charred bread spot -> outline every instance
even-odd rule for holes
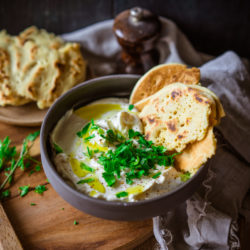
[[[152,118],[148,117],[148,120],[150,124],[154,123],[155,122],[155,118]]]
[[[175,90],[171,92],[171,96],[172,100],[176,100],[174,99],[178,96],[181,96],[181,93],[182,92],[178,91]]]
[[[203,99],[197,94],[194,95],[194,96],[197,101],[201,103],[202,101],[203,103]]]
[[[174,121],[170,121],[166,123],[169,130],[173,132],[177,131],[176,130],[176,126]]]

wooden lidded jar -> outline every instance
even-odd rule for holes
[[[149,11],[138,7],[136,7],[129,10],[124,11],[118,15],[116,17],[114,21],[113,30],[116,37],[122,49],[118,64],[118,71],[121,73],[126,73],[143,74],[151,68],[159,63],[159,55],[155,48],[156,41],[160,34],[161,24],[157,16],[153,14]]]

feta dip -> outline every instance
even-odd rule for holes
[[[163,146],[156,146],[151,142],[145,140],[143,133],[143,127],[138,115],[137,111],[133,106],[128,104],[128,100],[120,98],[106,98],[91,103],[85,106],[75,110],[69,110],[58,122],[51,134],[51,143],[53,150],[53,160],[60,175],[73,187],[77,190],[92,197],[103,199],[110,201],[124,201],[131,202],[151,198],[170,191],[178,186],[182,183],[181,173],[176,170],[173,165],[174,159],[174,155],[168,154]]]

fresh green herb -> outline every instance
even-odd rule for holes
[[[123,191],[116,194],[117,199],[118,198],[124,197],[128,196],[128,192]]]
[[[115,133],[113,130],[109,129],[108,131],[107,129],[106,136],[104,134],[100,134],[100,136],[104,138],[108,143],[115,143],[119,142],[119,143],[125,140],[125,138],[121,135],[119,133]]]
[[[0,198],[5,198],[10,196],[10,190],[6,189],[8,190],[6,190],[1,193],[1,197]]]
[[[37,186],[36,186],[34,191],[39,194],[43,194],[43,192],[47,190],[46,186],[44,185],[39,185]]]
[[[46,179],[47,182],[50,183],[49,179]]]
[[[25,167],[26,169],[30,167],[31,166],[31,162],[30,161],[25,163]]]
[[[5,177],[6,175],[8,179],[8,183],[11,183],[12,181],[13,176],[8,173],[5,173]]]
[[[133,103],[132,105],[131,103],[128,108],[128,110],[130,110],[131,111],[134,107]]]
[[[191,177],[191,173],[190,172],[187,172],[183,173],[180,175],[182,183],[183,182],[184,182],[190,179]]]
[[[116,180],[114,173],[110,173],[104,172],[102,175],[106,182],[108,186],[113,186],[115,184]]]
[[[37,171],[37,172],[41,170],[41,166],[40,165],[36,165],[35,167],[35,171]]]
[[[85,153],[83,154],[90,158],[92,158],[94,153],[93,149],[92,151],[87,145],[87,153]]]
[[[22,197],[26,195],[29,191],[29,186],[22,186],[18,188],[21,190],[20,195]]]
[[[91,129],[96,130],[100,128],[100,126],[95,124],[93,119],[91,119]]]
[[[82,130],[76,133],[79,138],[80,136],[80,138],[84,136],[87,132],[91,124],[92,123],[87,123],[82,129]]]
[[[95,137],[94,133],[93,135],[91,135],[85,138],[84,140],[85,142],[89,141]]]
[[[80,165],[81,169],[86,170],[90,172],[95,172],[95,169],[92,168],[87,165],[83,162],[81,162]]]
[[[158,178],[161,174],[161,172],[159,172],[154,175],[151,177],[154,179]]]
[[[29,172],[29,176],[30,176],[36,171],[32,170]]]
[[[36,206],[36,203],[30,203],[30,206]]]
[[[7,161],[9,160],[16,155],[16,147],[10,147],[11,140],[10,140],[8,136],[2,141],[0,139],[0,170],[1,170],[6,160]]]
[[[74,221],[74,225],[78,225],[79,224],[75,219]]]
[[[93,178],[86,178],[88,179],[83,179],[77,182],[77,184],[81,184],[88,183],[95,181],[95,179]]]
[[[21,170],[25,170],[27,168],[31,165],[29,161],[30,160],[37,163],[38,164],[42,164],[29,156],[29,152],[34,143],[35,139],[39,136],[40,132],[41,131],[36,131],[36,132],[29,134],[23,141],[22,147],[19,155],[17,159],[16,158],[17,155],[15,147],[11,147],[9,146],[11,142],[8,136],[3,141],[0,141],[0,169],[2,168],[4,164],[11,167],[6,168],[9,172],[10,173],[6,173],[6,178],[0,186],[0,191],[4,189],[5,185],[12,180],[13,176],[14,173],[18,166]],[[20,188],[22,196],[24,196],[29,189],[27,187],[22,190]]]
[[[113,186],[116,182],[116,178],[120,178],[121,170],[125,171],[126,179],[126,183],[132,185],[134,179],[139,179],[143,176],[148,176],[155,167],[155,165],[166,166],[172,166],[174,163],[174,158],[175,154],[167,154],[167,150],[162,146],[155,146],[152,141],[147,141],[142,134],[137,131],[131,129],[128,133],[129,139],[121,141],[118,145],[113,143],[117,143],[117,138],[115,132],[111,130],[113,132],[109,132],[111,140],[110,141],[114,144],[115,148],[107,152],[102,154],[99,158],[98,162],[104,167],[104,172],[102,175],[106,182],[108,186]]]
[[[61,210],[64,210],[64,208],[61,208]]]
[[[26,138],[26,140],[31,141],[29,142],[35,141],[35,139],[40,135],[40,131],[41,130],[37,131],[28,135]]]
[[[61,147],[55,143],[53,143],[54,151],[55,149],[56,154],[63,153],[63,151]]]

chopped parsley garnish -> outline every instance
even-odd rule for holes
[[[91,135],[85,138],[84,140],[85,142],[89,141],[95,137],[94,133],[93,135]]]
[[[158,178],[161,174],[161,172],[159,172],[154,175],[151,177],[154,179]]]
[[[22,186],[18,188],[21,190],[20,195],[22,197],[26,195],[29,191],[29,186]]]
[[[91,119],[91,129],[94,130],[100,129],[100,126],[95,124],[93,119]]]
[[[93,149],[92,151],[87,145],[87,153],[84,153],[87,157],[92,158],[92,157],[94,153]]]
[[[130,110],[131,111],[134,107],[133,103],[132,105],[131,103],[128,108],[128,110]]]
[[[55,143],[53,143],[54,151],[55,149],[56,154],[63,153],[63,151],[61,147]]]
[[[87,132],[91,124],[92,123],[87,123],[82,129],[82,130],[76,133],[79,138],[80,136],[80,138],[84,136]]]
[[[128,196],[128,192],[123,191],[116,194],[117,199],[118,198],[124,197]]]
[[[191,173],[190,172],[187,172],[183,173],[180,175],[182,183],[183,182],[184,182],[190,179],[191,177]]]
[[[39,194],[43,194],[43,192],[47,190],[46,186],[44,185],[39,185],[37,186],[36,186],[34,191]]]
[[[36,203],[30,203],[30,206],[36,206]]]
[[[92,168],[87,165],[83,162],[81,162],[80,165],[81,169],[86,170],[90,172],[95,172],[95,169]]]
[[[120,143],[115,145],[115,149],[110,150],[106,153],[102,153],[100,157],[98,162],[104,167],[104,172],[102,175],[106,182],[108,186],[113,186],[120,177],[121,170],[125,171],[126,179],[126,184],[133,184],[133,179],[139,179],[143,176],[149,176],[152,170],[156,170],[156,165],[165,166],[170,166],[174,164],[174,156],[177,154],[167,154],[166,148],[162,146],[155,146],[152,141],[147,141],[142,134],[131,129],[128,131],[129,139],[125,141],[124,137],[120,142],[116,134],[113,130],[109,130],[109,141],[113,143]],[[157,178],[158,176],[154,177]]]
[[[93,178],[86,178],[88,179],[83,179],[77,182],[77,184],[81,184],[88,183],[95,181],[95,179]]]
[[[113,130],[109,129],[108,131],[107,129],[106,136],[104,134],[100,134],[101,138],[102,137],[109,143],[121,142],[125,140],[125,138],[121,135],[119,133],[115,133]]]
[[[74,221],[74,225],[78,225],[79,224],[75,219]]]

